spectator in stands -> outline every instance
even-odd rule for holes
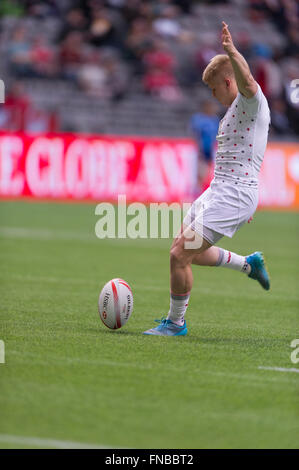
[[[181,27],[179,22],[180,12],[181,14],[179,7],[174,5],[168,5],[162,9],[162,11],[159,17],[153,21],[153,30],[157,33],[163,37],[176,38],[178,37],[181,31]]]
[[[182,97],[180,90],[176,81],[173,75],[166,71],[158,67],[154,67],[154,66],[149,69],[145,75],[143,80],[145,92],[149,93],[166,101],[180,101]]]
[[[248,15],[252,23],[258,23],[263,22],[266,15],[265,0],[249,0],[248,11]]]
[[[39,36],[33,40],[31,54],[30,53],[31,64],[35,74],[39,77],[44,78],[52,78],[56,76],[58,71],[56,57],[54,50],[45,41],[43,37]]]
[[[139,17],[151,23],[151,25],[154,19],[154,7],[152,3],[147,3],[141,0],[139,3],[138,14]]]
[[[277,27],[279,31],[284,32],[286,28],[286,20],[284,14],[284,9],[281,0],[249,0],[249,6],[250,12],[254,17],[254,9],[264,18],[269,16],[273,22]]]
[[[26,131],[31,132],[54,132],[58,130],[58,117],[54,111],[47,112],[34,106],[29,98],[25,93],[23,85],[20,81],[14,81],[9,90],[3,107],[3,111],[0,117],[2,129],[15,132],[22,132]]]
[[[125,0],[123,5],[121,9],[121,14],[129,28],[130,27],[134,21],[141,18],[140,11],[141,0]]]
[[[282,76],[281,71],[279,66],[272,58],[273,51],[269,46],[260,43],[256,43],[253,47],[254,59],[254,73],[256,81],[260,84],[263,92],[270,103],[272,99],[278,98],[281,94],[283,90],[282,85]]]
[[[238,49],[241,54],[248,59],[252,58],[253,53],[252,46],[252,41],[251,37],[249,33],[245,31],[242,31],[235,35],[237,40],[238,45]]]
[[[143,57],[143,61],[145,68],[144,80],[143,80],[145,91],[161,98],[167,101],[180,101],[182,98],[182,94],[180,89],[174,72],[176,63],[174,55],[170,51],[166,42],[161,39],[156,38],[152,43],[152,47]]]
[[[217,54],[221,52],[215,45],[215,44],[208,40],[205,40],[199,45],[197,53],[195,55],[195,65],[197,66],[198,70],[199,76],[201,76],[203,71],[206,67],[211,59]]]
[[[86,50],[87,48],[83,41],[83,36],[81,32],[77,31],[73,31],[68,34],[62,43],[60,50],[59,57],[62,77],[68,79],[76,81],[78,72],[78,67],[84,63],[86,54]]]
[[[204,191],[209,184],[209,176],[213,168],[216,139],[220,120],[217,114],[218,109],[216,104],[210,100],[205,100],[202,104],[199,112],[194,114],[191,118],[190,127],[196,141],[198,150],[198,188],[199,192]]]
[[[25,93],[22,84],[18,81],[14,81],[8,91],[4,105],[5,115],[5,120],[4,129],[12,131],[24,131],[26,126],[26,120],[30,109],[32,105],[28,97]]]
[[[289,26],[287,31],[288,35],[288,43],[285,49],[284,53],[288,56],[297,55],[298,61],[299,59],[298,55],[299,53],[299,36],[298,25],[294,26],[295,25],[290,25],[292,26]]]
[[[78,70],[78,83],[82,90],[83,90],[89,95],[99,97],[108,97],[107,82],[107,73],[105,69],[101,63],[100,56],[99,52],[92,48],[88,53],[85,61]]]
[[[80,68],[78,72],[78,84],[86,93],[90,95],[114,100],[118,100],[125,96],[129,82],[128,77],[129,77],[127,68],[112,51],[105,50],[100,53],[96,49],[91,49],[89,53],[86,61]]]
[[[86,93],[117,100],[127,94],[130,72],[135,73],[134,87],[165,100],[179,101],[185,98],[193,99],[194,87],[211,57],[221,52],[211,39],[216,33],[204,30],[213,11],[211,7],[214,3],[227,5],[227,14],[237,6],[228,0],[185,1],[173,0],[0,0],[0,15],[10,15],[9,21],[1,18],[1,33],[3,57],[9,63],[8,72],[13,77],[22,79],[59,77],[74,80]],[[242,22],[248,21],[247,28],[239,28],[238,40],[240,49],[246,59],[252,59],[255,77],[260,84],[271,105],[272,100],[275,124],[271,128],[282,136],[288,127],[283,116],[284,109],[281,100],[285,101],[287,118],[292,129],[298,133],[298,106],[290,99],[294,90],[291,85],[293,78],[299,78],[297,65],[299,60],[298,3],[294,0],[247,0],[248,16],[243,15]],[[270,37],[251,47],[255,23],[260,23],[259,30],[265,21],[274,23],[278,33],[273,50],[267,45]],[[98,55],[96,61],[89,56],[90,46],[97,49]],[[118,53],[114,57],[107,58],[105,51],[107,47]],[[207,9],[209,13],[205,19],[197,13],[202,9]],[[202,90],[200,83],[198,93]]]
[[[166,71],[173,74],[176,63],[175,57],[170,50],[167,42],[157,37],[152,40],[150,51],[149,49],[143,56],[143,61],[146,67],[150,68],[151,67],[157,67]]]
[[[78,31],[84,34],[87,30],[87,19],[83,12],[84,11],[79,8],[71,8],[73,9],[69,10],[67,14],[63,24],[61,28],[60,37],[61,40],[64,40],[69,33],[74,31]]]
[[[121,61],[119,59],[115,54],[106,52],[103,58],[102,62],[106,72],[106,80],[108,92],[108,97],[113,100],[117,101],[125,97],[129,87],[129,73],[128,69],[125,64]]]
[[[282,135],[290,133],[290,124],[289,120],[287,116],[287,109],[285,101],[282,99],[278,98],[273,100],[271,106],[271,127],[273,128],[277,135]]]
[[[32,49],[30,42],[26,39],[26,29],[21,25],[16,28],[8,45],[7,50],[9,65],[11,72],[14,76],[18,78],[25,77],[34,77],[34,71],[32,67],[31,55]]]
[[[196,42],[196,38],[194,33],[187,30],[182,30],[176,41],[175,50],[176,58],[177,60],[176,75],[181,86],[188,88],[190,88],[199,82],[199,74],[195,63],[196,59],[197,46]]]
[[[128,60],[132,62],[137,73],[141,74],[143,70],[142,63],[142,58],[147,50],[149,49],[151,42],[151,26],[148,21],[142,18],[136,18],[132,23],[125,42],[125,54]]]
[[[295,59],[288,58],[282,61],[282,66],[284,74],[283,84],[284,88],[284,92],[286,99],[287,111],[287,115],[290,121],[291,127],[296,134],[299,135],[299,118],[298,85],[295,81],[299,79],[299,62]]]
[[[116,30],[111,17],[108,10],[104,8],[99,8],[95,5],[91,11],[91,20],[89,30],[89,39],[90,43],[96,46],[113,46],[117,47]]]
[[[59,0],[22,0],[22,4],[23,2],[27,7],[28,12],[31,16],[39,18],[58,17],[60,12],[58,5],[59,4]]]

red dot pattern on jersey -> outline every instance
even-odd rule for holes
[[[237,129],[234,129],[234,133],[237,133]],[[244,174],[247,176],[250,174],[247,172]],[[242,113],[244,115],[246,114],[244,110]],[[248,126],[247,131],[250,131],[250,129]],[[248,158],[249,163],[251,160],[251,158]],[[235,115],[235,114],[233,114],[232,116],[234,119]],[[254,119],[251,119],[251,122],[254,122]],[[241,136],[241,139],[244,139],[244,136]],[[234,144],[235,148],[237,145],[235,142]],[[252,144],[249,144],[249,147],[252,147]],[[233,157],[233,158],[235,161],[237,157]],[[222,170],[222,166],[220,166],[219,169]],[[231,169],[231,172],[234,172],[234,169]],[[242,124],[242,122],[240,119],[239,123]],[[227,124],[227,127],[231,126],[229,125],[231,124]],[[222,136],[223,135],[226,133],[222,132]],[[224,156],[221,156],[222,159],[224,159]],[[243,167],[243,164],[240,164],[241,167]],[[242,150],[242,153],[244,153],[244,150]],[[228,137],[227,140],[230,140]],[[238,107],[236,104],[236,108]],[[227,163],[228,165],[228,162]]]

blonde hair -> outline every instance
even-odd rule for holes
[[[212,58],[207,66],[203,72],[202,77],[203,82],[208,85],[215,77],[221,73],[222,76],[226,75],[233,78],[234,74],[231,62],[228,55],[222,54],[218,54]]]

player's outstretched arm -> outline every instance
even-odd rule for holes
[[[252,75],[249,68],[248,64],[242,55],[238,51],[234,45],[232,39],[231,35],[229,31],[228,26],[225,22],[222,22],[222,44],[225,51],[228,55],[232,64],[238,88],[241,94],[248,98],[250,98],[256,94],[257,90],[257,84]]]

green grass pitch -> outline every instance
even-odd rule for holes
[[[169,248],[171,240],[100,240],[95,237],[95,204],[59,204],[16,202],[0,202],[1,298],[0,338],[5,342],[5,364],[0,364],[0,447],[40,447],[39,439],[86,444],[119,448],[298,448],[299,438],[298,373],[259,369],[265,367],[295,368],[299,366],[291,362],[291,341],[298,336],[298,215],[294,213],[257,212],[252,223],[242,228],[233,239],[222,240],[219,245],[244,255],[260,249],[265,254],[272,281],[271,291],[265,292],[257,283],[240,273],[220,268],[194,267],[194,285],[187,314],[188,336],[176,338],[151,337],[140,334],[154,325],[153,320],[166,314],[169,306]],[[113,277],[121,277],[131,284],[134,296],[134,311],[127,325],[117,331],[107,330],[100,320],[97,311],[98,295],[104,284]]]

